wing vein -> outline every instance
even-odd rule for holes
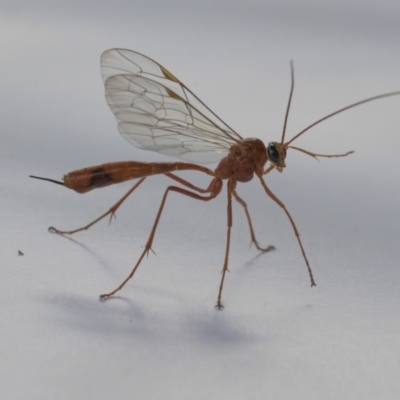
[[[172,74],[158,63],[143,55],[129,50],[119,49],[112,49],[103,53],[101,61],[103,79],[106,93],[106,100],[118,123],[118,128],[122,136],[136,147],[157,152],[195,162],[203,163],[216,162],[227,154],[232,144],[243,139],[208,107],[188,88]]]

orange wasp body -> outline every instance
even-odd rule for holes
[[[232,218],[232,197],[243,207],[249,225],[251,240],[260,251],[266,252],[273,250],[274,246],[260,247],[256,239],[247,206],[236,190],[237,182],[247,182],[256,176],[269,197],[283,209],[291,224],[308,270],[311,286],[315,286],[314,278],[295,223],[285,205],[267,186],[263,176],[275,169],[282,173],[285,164],[286,152],[290,148],[314,157],[342,157],[352,153],[329,155],[315,153],[289,145],[306,131],[323,121],[339,113],[367,102],[390,96],[400,95],[400,90],[368,98],[340,109],[318,120],[304,129],[288,141],[284,140],[294,86],[294,71],[291,63],[292,84],[288,102],[281,141],[266,144],[255,138],[244,139],[230,127],[210,109],[189,89],[169,71],[153,60],[139,53],[122,49],[112,49],[103,53],[101,60],[102,74],[106,92],[106,99],[118,122],[119,131],[129,142],[138,147],[181,158],[188,162],[168,162],[150,163],[130,161],[110,163],[71,172],[64,176],[63,182],[31,176],[63,185],[80,193],[134,179],[138,179],[134,186],[114,205],[105,213],[84,227],[69,231],[62,231],[50,226],[49,231],[61,234],[70,234],[87,229],[108,215],[112,216],[129,195],[149,176],[162,173],[182,186],[168,186],[165,191],[149,237],[144,249],[136,264],[126,279],[114,290],[99,297],[105,300],[121,289],[133,276],[145,255],[150,251],[158,224],[169,192],[175,192],[199,200],[208,201],[216,197],[222,190],[223,180],[227,180],[227,236],[225,256],[216,307],[222,309],[222,291],[228,264]],[[174,173],[184,170],[193,170],[203,172],[213,178],[207,188],[199,188]],[[196,164],[220,161],[215,170]]]

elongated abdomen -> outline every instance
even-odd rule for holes
[[[63,180],[65,186],[79,193],[85,193],[91,190],[130,180],[147,176],[181,170],[197,170],[213,176],[213,172],[207,168],[194,164],[179,162],[170,162],[150,163],[130,161],[118,162],[104,164],[74,171],[64,175]]]

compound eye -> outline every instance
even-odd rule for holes
[[[275,142],[271,142],[268,144],[267,151],[268,158],[272,163],[277,164],[279,161],[279,153],[276,146],[278,144]]]

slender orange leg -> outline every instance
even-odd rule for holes
[[[74,230],[68,231],[62,231],[55,228],[51,226],[48,229],[50,232],[60,234],[73,234],[80,231],[86,230],[110,214],[110,224],[113,216],[115,219],[115,213],[122,204],[132,193],[147,177],[143,177],[117,202],[106,212],[96,219],[83,227]]]
[[[216,309],[221,310],[225,307],[222,304],[222,293],[225,276],[228,270],[228,266],[230,243],[230,237],[233,219],[232,212],[232,193],[234,192],[237,181],[233,178],[228,179],[227,190],[227,237],[225,257],[222,272],[221,282],[220,283],[218,296],[217,303],[215,307]]]
[[[263,171],[263,175],[267,174],[272,171],[272,170],[276,168],[277,167],[273,164],[270,165],[270,166]]]
[[[294,231],[295,235],[297,239],[304,259],[307,267],[311,283],[311,286],[316,286],[310,265],[309,264],[307,257],[300,238],[300,235],[295,224],[293,219],[283,203],[282,202],[267,186],[261,175],[259,175],[259,177],[260,181],[268,196],[281,207],[289,219]]]
[[[270,246],[263,248],[259,245],[254,232],[251,219],[246,202],[237,194],[236,189],[232,193],[238,203],[243,207],[248,221],[251,236],[251,240],[250,247],[253,242],[259,251],[266,252],[276,249],[274,246]],[[208,189],[205,189],[197,187],[177,176],[171,173],[166,173],[165,175],[177,181],[182,184],[187,186],[194,190],[204,193],[208,192]]]
[[[139,266],[141,262],[145,255],[149,253],[152,249],[152,245],[157,227],[169,192],[171,191],[176,192],[195,199],[203,201],[208,201],[216,197],[220,192],[222,188],[222,180],[218,178],[214,178],[211,182],[207,190],[210,194],[207,196],[201,196],[197,194],[181,188],[174,186],[169,186],[164,193],[156,218],[149,236],[148,240],[142,253],[133,269],[126,279],[114,290],[106,294],[99,295],[101,300],[105,300],[123,288],[128,281],[132,278]],[[185,181],[185,186],[187,183],[187,186],[191,185],[190,183]]]
[[[275,247],[271,245],[264,248],[260,246],[259,245],[257,239],[256,239],[251,219],[246,202],[241,198],[239,196],[236,191],[237,190],[233,190],[232,194],[237,202],[243,207],[248,221],[250,232],[251,240],[250,247],[252,243],[253,243],[259,251],[266,252],[268,252],[275,249]]]
[[[165,173],[164,175],[174,180],[187,187],[200,193],[210,193],[210,186],[212,186],[214,184],[212,180],[210,184],[210,185],[207,189],[201,188],[197,186],[196,186],[184,179],[172,173]]]

